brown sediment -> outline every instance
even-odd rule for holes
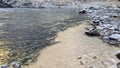
[[[115,56],[116,52],[120,49],[118,48],[113,46],[109,46],[101,41],[99,38],[95,37],[89,37],[85,35],[84,36],[85,28],[89,25],[84,22],[78,26],[69,28],[66,30],[62,32],[60,32],[59,31],[58,36],[55,41],[60,41],[60,42],[54,45],[50,46],[49,46],[45,48],[41,51],[40,52],[40,56],[38,58],[37,62],[29,65],[29,66],[24,67],[26,68],[88,68],[92,67],[103,68],[107,68],[111,66],[116,65],[116,64],[118,61],[118,60]]]

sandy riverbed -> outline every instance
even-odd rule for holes
[[[116,64],[118,61],[115,56],[115,55],[120,49],[118,47],[110,46],[102,42],[103,41],[96,37],[89,37],[85,35],[84,36],[85,28],[89,25],[85,23],[83,23],[78,26],[73,27],[69,28],[66,30],[62,32],[60,32],[59,31],[58,36],[55,41],[59,41],[60,42],[51,46],[49,46],[45,48],[41,51],[40,52],[40,56],[38,58],[37,62],[32,64],[29,64],[31,65],[24,68],[95,68],[93,67],[98,68],[111,68],[111,66],[116,65]]]

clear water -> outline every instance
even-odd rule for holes
[[[7,44],[3,44],[5,45],[1,47],[3,48],[7,48],[9,49],[11,54],[9,60],[9,61],[13,61],[16,60],[21,62],[24,63],[28,62],[28,60],[32,60],[30,61],[32,62],[34,58],[35,57],[39,54],[36,53],[42,48],[46,46],[51,45],[55,43],[54,40],[56,36],[57,32],[64,30],[69,27],[76,24],[81,21],[84,20],[88,19],[87,18],[84,14],[82,15],[78,14],[78,10],[80,9],[31,9],[27,8],[25,9],[21,8],[17,9],[18,8],[11,9],[7,8],[9,9],[0,9],[0,30],[4,33],[0,34],[0,41],[7,41],[11,43]]]

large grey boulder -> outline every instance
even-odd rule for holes
[[[113,34],[109,36],[111,38],[109,39],[120,41],[120,34]]]

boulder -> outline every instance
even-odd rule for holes
[[[116,56],[120,61],[120,52],[116,54]]]
[[[96,26],[95,28],[91,28],[86,31],[85,34],[89,36],[100,36],[99,32],[96,30]]]
[[[120,41],[120,34],[113,34],[109,36],[110,40],[113,40]]]

